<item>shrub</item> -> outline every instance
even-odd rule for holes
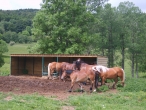
[[[10,41],[9,45],[12,46],[16,43],[14,41]]]

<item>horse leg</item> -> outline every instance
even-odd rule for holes
[[[70,90],[67,92],[72,92],[72,89],[74,85],[74,81],[72,81],[71,84]]]
[[[93,86],[94,84],[94,80],[91,81],[90,93],[92,93]]]
[[[98,87],[99,78],[99,74],[95,74],[95,83],[94,85],[95,89],[94,91],[95,93]]]
[[[102,86],[102,78],[101,77],[99,78],[100,86]]]
[[[62,70],[60,70],[58,71],[59,75],[59,79],[61,79],[62,74]]]
[[[78,83],[79,86],[82,93],[84,92],[83,87],[82,88],[81,84]]]
[[[104,77],[100,78],[102,79],[102,85],[105,85],[105,82],[106,78]]]
[[[115,89],[115,87],[118,81],[118,77],[117,76],[114,80],[114,84],[113,84],[112,88]]]

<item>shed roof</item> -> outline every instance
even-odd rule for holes
[[[94,55],[80,54],[12,54],[9,56],[14,57],[104,57],[107,58],[104,56],[98,55]]]

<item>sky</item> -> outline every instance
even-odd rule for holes
[[[39,9],[41,8],[40,4],[42,3],[42,0],[0,0],[0,9],[5,10],[10,10],[25,9]],[[113,7],[117,7],[118,6],[120,2],[129,1],[134,3],[135,5],[136,6],[140,8],[143,12],[146,12],[146,0],[109,0],[108,4],[109,3],[111,3]]]
[[[124,2],[127,1],[132,2],[136,5],[135,6],[140,8],[142,12],[146,12],[146,0],[109,0],[108,4],[109,2],[113,7],[117,7],[118,6],[120,2]]]

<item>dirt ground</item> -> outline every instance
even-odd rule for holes
[[[50,96],[48,97],[53,97],[59,100],[63,100],[67,98],[68,96],[73,95],[79,95],[83,93],[78,92],[76,91],[80,88],[79,87],[76,83],[73,89],[74,92],[69,93],[68,91],[70,87],[70,80],[69,80],[65,82],[62,81],[57,79],[55,80],[49,80],[45,77],[26,76],[0,76],[0,92],[11,92],[15,94],[30,94],[37,93],[41,95]],[[87,85],[83,85],[83,89],[87,92],[89,93],[90,92],[89,90],[90,86],[89,84]]]
[[[0,91],[3,92],[11,92],[17,94],[28,94],[37,93],[41,95],[44,95],[52,97],[56,97],[58,99],[66,99],[68,96],[73,95],[81,94],[82,93],[76,92],[69,93],[68,91],[70,87],[70,81],[68,80],[65,82],[62,81],[58,79],[53,80],[49,80],[45,77],[26,76],[1,76],[0,79]],[[90,85],[85,85],[87,86],[83,86],[85,91],[89,92]],[[78,90],[79,88],[79,87],[76,83],[72,91]]]

